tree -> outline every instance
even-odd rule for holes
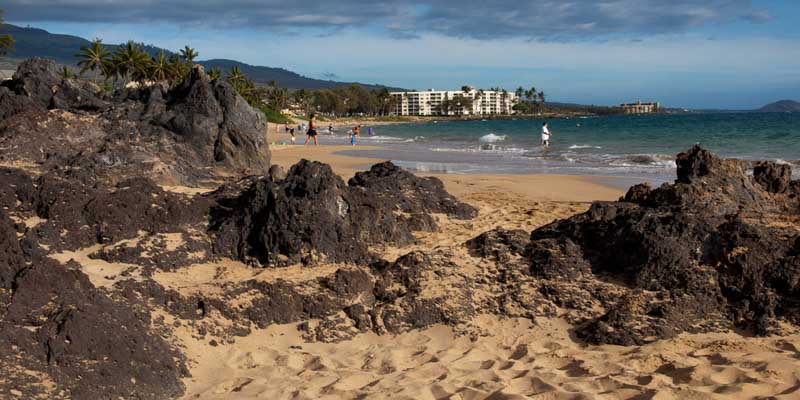
[[[61,71],[59,73],[62,79],[67,80],[73,79],[77,78],[77,75],[71,70],[66,66],[63,66]]]
[[[268,97],[269,99],[269,105],[272,109],[277,110],[281,110],[285,108],[289,100],[289,94],[287,89],[283,88],[273,88],[269,93]]]
[[[238,84],[240,84],[246,80],[247,78],[241,71],[240,67],[238,65],[234,65],[228,73],[226,79],[229,83],[235,87]]]
[[[182,49],[180,50],[181,56],[185,61],[191,64],[192,64],[194,60],[199,54],[199,53],[195,51],[195,50],[187,45]]]
[[[215,67],[210,70],[208,74],[210,79],[213,80],[221,79],[222,77],[222,69],[218,67]]]
[[[6,55],[7,51],[13,49],[14,44],[14,40],[11,35],[6,34],[4,35],[0,35],[0,56]],[[0,28],[3,24],[3,12],[4,11],[0,10]]]
[[[119,47],[112,58],[113,74],[126,80],[130,78],[139,81],[143,81],[147,79],[151,61],[149,55],[141,49],[141,45],[129,40],[127,43]]]
[[[81,69],[79,74],[83,74],[87,71],[92,71],[94,74],[93,80],[96,84],[97,80],[98,72],[106,74],[111,54],[103,45],[101,39],[97,38],[88,46],[82,46],[79,53],[75,54],[75,57],[80,59],[77,64]]]
[[[168,81],[173,77],[170,62],[165,52],[161,51],[158,56],[151,59],[149,74],[148,74],[151,79],[155,81]]]
[[[523,97],[525,93],[525,89],[521,86],[517,88],[515,92],[516,96],[521,100]]]
[[[543,91],[538,92],[538,96],[541,106],[541,107],[544,111],[545,107],[546,99],[545,94]]]
[[[183,60],[180,56],[176,54],[171,54],[169,63],[170,77],[170,82],[172,85],[176,85],[181,82],[182,82],[186,75],[188,75],[191,69],[191,65]]]
[[[512,107],[512,109],[518,113],[523,114],[530,114],[531,112],[531,107],[529,103],[525,102],[519,102]]]

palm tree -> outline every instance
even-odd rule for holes
[[[238,65],[234,65],[228,73],[228,75],[226,79],[231,85],[235,86],[243,81],[247,79],[247,78],[241,71],[240,67]]]
[[[165,52],[161,51],[158,56],[151,59],[149,74],[148,74],[151,79],[155,81],[165,81],[169,80],[172,76],[172,72],[170,62]]]
[[[215,68],[210,69],[208,74],[210,79],[213,80],[221,79],[222,77],[222,69],[218,67],[213,67]]]
[[[516,96],[521,99],[524,95],[525,93],[525,89],[521,86],[517,88],[515,92]]]
[[[77,78],[77,75],[71,70],[66,66],[63,66],[61,71],[60,72],[61,79],[68,80]]]
[[[200,54],[197,52],[192,48],[187,45],[187,46],[180,50],[181,56],[185,61],[189,63],[193,63],[194,59]]]
[[[88,46],[82,46],[79,53],[74,56],[80,59],[77,64],[81,69],[79,74],[83,74],[87,71],[92,71],[94,74],[93,80],[96,84],[98,71],[106,73],[108,64],[111,54],[103,45],[101,39],[97,38]]]
[[[270,91],[269,96],[270,104],[273,109],[278,110],[285,108],[289,98],[289,94],[287,89],[281,88],[276,88]]]
[[[0,36],[0,56],[5,55],[7,51],[13,48],[14,44],[14,40],[11,35],[5,34]],[[2,15],[4,11],[0,10],[0,28],[3,24],[3,20]]]
[[[541,104],[542,109],[544,109],[546,101],[545,94],[542,90],[538,93],[538,97]]]
[[[113,57],[113,63],[115,74],[127,80],[129,76],[136,80],[143,81],[148,77],[148,71],[150,67],[151,60],[147,53],[142,50],[140,45],[133,41],[129,41],[124,45],[120,46],[115,53]]]
[[[189,73],[190,69],[189,65],[177,54],[173,54],[170,58],[170,81],[173,85],[177,84],[183,80],[185,76]]]

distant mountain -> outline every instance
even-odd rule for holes
[[[795,101],[791,100],[781,100],[766,105],[757,110],[760,112],[800,112],[800,102]]]
[[[282,68],[278,68],[261,66],[255,66],[233,60],[221,59],[214,59],[205,61],[198,61],[198,63],[203,65],[207,70],[213,68],[219,68],[226,72],[234,66],[238,66],[244,74],[259,83],[265,84],[273,80],[281,87],[287,87],[293,89],[308,89],[312,90],[327,89],[331,89],[350,84],[349,82],[341,82],[329,80],[322,80],[305,77],[293,72]],[[378,84],[360,84],[371,90],[377,89],[385,87]],[[388,87],[389,90],[404,90],[402,89]]]
[[[16,42],[14,50],[8,54],[8,57],[18,60],[30,58],[35,56],[49,58],[66,65],[74,65],[77,61],[75,55],[81,47],[91,44],[89,40],[76,36],[51,33],[45,30],[31,27],[21,27],[5,23],[0,29],[0,34],[11,34]],[[226,71],[237,64],[241,70],[257,83],[266,84],[271,81],[275,81],[280,87],[287,87],[291,89],[308,89],[313,90],[338,88],[352,83],[309,78],[281,68],[248,65],[239,61],[215,59],[206,61],[197,61],[208,69],[218,67]],[[171,54],[169,50],[146,44],[145,50],[152,54],[156,54],[163,50]],[[370,90],[385,87],[378,84],[363,84]],[[106,44],[106,47],[113,51],[118,46]],[[403,89],[389,88],[391,90],[401,90]]]

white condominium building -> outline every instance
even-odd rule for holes
[[[519,101],[516,94],[504,91],[486,90],[477,90],[472,87],[465,87],[458,91],[438,91],[431,89],[426,91],[408,92],[390,92],[394,105],[392,114],[406,116],[457,115],[476,115],[509,114],[514,113],[513,106]]]

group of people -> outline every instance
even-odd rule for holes
[[[317,135],[318,136],[316,116],[310,113],[308,126],[306,130],[306,123],[304,122],[297,125],[297,131],[301,132],[305,131],[307,136],[304,145],[308,145],[312,141],[315,146],[318,145]],[[358,124],[349,131],[348,132],[351,146],[355,146],[357,142],[357,139],[361,132],[362,124]],[[291,127],[287,122],[284,126],[285,132],[290,134],[291,136],[290,140],[292,145],[296,144],[296,140],[295,127]],[[332,125],[328,125],[328,133],[333,136],[335,129]],[[369,127],[369,135],[373,137],[374,133],[373,128]]]
[[[304,145],[308,145],[312,140],[315,146],[318,145],[317,135],[318,137],[316,116],[311,113],[309,120],[308,129],[306,130],[306,124],[303,122],[297,126],[298,131],[306,131],[307,137]],[[549,148],[552,134],[549,129],[548,123],[544,122],[542,126],[541,140],[543,148]],[[358,138],[361,132],[362,124],[358,124],[348,132],[351,146],[355,146]],[[291,144],[296,144],[295,127],[290,127],[288,123],[284,127],[285,131],[291,135]],[[334,131],[334,127],[330,124],[328,127],[328,133],[332,135]],[[370,126],[368,135],[373,136],[373,130]]]

